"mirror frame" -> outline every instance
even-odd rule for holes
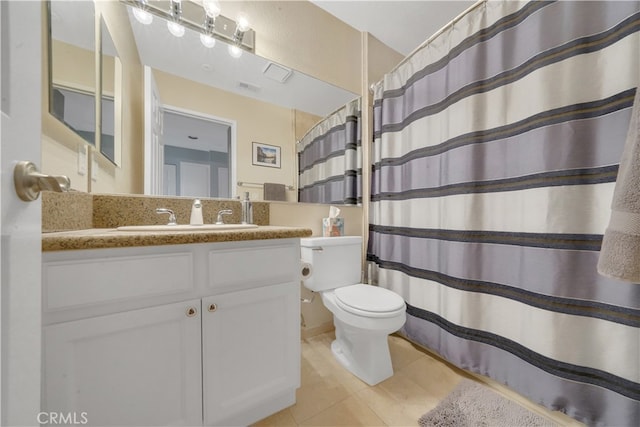
[[[109,31],[106,21],[100,12],[96,11],[96,37],[99,45],[96,51],[96,68],[97,72],[96,93],[96,139],[98,142],[95,147],[97,152],[114,165],[120,167],[122,163],[121,157],[120,138],[116,124],[118,108],[120,86],[118,82],[118,73],[122,71],[117,69],[121,67],[118,55],[117,48]],[[113,128],[113,142],[114,146],[113,159],[104,152],[102,143],[103,129],[103,109],[105,97],[104,89],[105,57],[103,42],[105,35],[111,38],[116,54],[114,57],[113,84],[113,96],[108,95],[113,104],[114,125]]]
[[[47,71],[48,111],[50,115],[64,126],[75,134],[79,136],[90,150],[98,146],[98,137],[96,124],[97,112],[94,105],[94,138],[93,144],[87,140],[69,124],[54,114],[54,95],[53,66],[54,59],[53,56],[53,26],[52,17],[53,13],[52,4],[52,0],[47,0],[46,5],[47,17],[46,15],[47,51],[47,60],[48,58]],[[92,1],[94,20],[94,60],[93,77],[94,89],[92,94],[94,98],[94,103],[96,103],[98,88],[98,71],[96,67],[97,62],[96,57],[97,48],[99,48],[98,35],[95,24],[96,11],[95,6]],[[89,97],[89,92],[85,94]]]

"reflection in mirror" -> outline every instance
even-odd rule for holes
[[[163,122],[164,158],[163,177],[164,195],[221,198],[227,198],[231,197],[230,188],[231,129],[229,124],[209,118],[196,116],[183,112],[173,111],[165,109]]]
[[[357,98],[326,117],[309,130],[297,145],[299,185],[298,194],[300,202],[354,205],[361,205],[362,201],[361,98]]]
[[[50,102],[49,109],[50,113],[91,144],[95,144],[95,84],[96,80],[95,67],[95,43],[94,18],[95,14],[93,2],[57,1],[48,2],[50,30],[49,44],[50,96]]]
[[[118,144],[119,140],[116,136],[115,129],[116,94],[119,89],[116,80],[120,63],[116,49],[108,29],[103,19],[101,19],[101,67],[100,71],[101,79],[101,99],[100,146],[99,148],[101,153],[114,164],[120,165],[120,150]]]
[[[129,19],[141,62],[152,68],[159,92],[158,96],[166,110],[184,110],[195,116],[215,117],[221,121],[235,123],[237,133],[231,136],[231,158],[227,175],[224,167],[209,167],[209,176],[204,166],[193,167],[191,172],[202,175],[203,179],[197,182],[210,182],[209,192],[225,187],[225,179],[230,185],[229,197],[249,191],[252,199],[260,199],[264,196],[262,186],[240,185],[237,181],[248,183],[275,183],[286,184],[288,201],[297,201],[295,186],[297,178],[295,143],[313,124],[345,103],[354,99],[357,95],[245,51],[238,59],[230,58],[226,43],[218,40],[212,48],[203,47],[198,33],[188,28],[180,39],[167,32],[167,22],[157,16],[148,25],[140,24],[129,7]],[[282,168],[270,168],[251,164],[253,142],[280,147],[282,155]],[[182,195],[179,185],[181,179],[177,159],[168,164],[169,153],[164,149],[164,163],[155,165],[155,170],[164,171],[162,190]],[[183,129],[183,133],[174,138],[193,145],[191,129]],[[224,153],[224,151],[205,149],[200,159],[207,159],[211,152]],[[202,189],[203,193],[192,195],[205,197],[207,189]],[[166,140],[167,126],[165,122],[165,144],[173,145]],[[231,172],[235,167],[237,182]],[[217,197],[225,197],[220,190]],[[220,181],[211,181],[219,177]],[[184,3],[183,8],[190,4]]]

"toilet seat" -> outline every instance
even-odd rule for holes
[[[371,317],[392,317],[404,312],[406,308],[404,300],[397,294],[387,289],[369,285],[357,284],[334,289],[335,303],[344,310],[350,313],[362,316]]]

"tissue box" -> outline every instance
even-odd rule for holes
[[[344,219],[337,217],[335,218],[323,218],[322,222],[323,224],[323,237],[329,237],[344,236]]]

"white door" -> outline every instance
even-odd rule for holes
[[[208,164],[185,162],[180,162],[180,196],[201,197],[211,197],[210,187],[211,177],[210,167]]]
[[[0,199],[1,259],[0,270],[1,278],[0,311],[1,344],[0,355],[1,371],[0,420],[2,425],[36,425],[40,407],[41,343],[41,206],[39,198],[36,202],[24,202],[19,200],[14,189],[13,170],[15,163],[20,160],[28,160],[40,165],[41,117],[41,22],[41,2],[1,1],[0,6],[0,96],[1,100],[0,149]]]
[[[144,194],[151,195],[163,195],[163,171],[164,157],[163,128],[163,109],[159,91],[153,77],[152,69],[145,65],[144,70],[145,122],[144,176]]]
[[[43,408],[45,412],[75,414],[77,420],[86,420],[87,425],[122,426],[200,425],[202,421],[201,354],[201,336],[200,299],[56,324],[44,328],[45,356],[44,360],[45,374],[43,385],[44,395]]]

